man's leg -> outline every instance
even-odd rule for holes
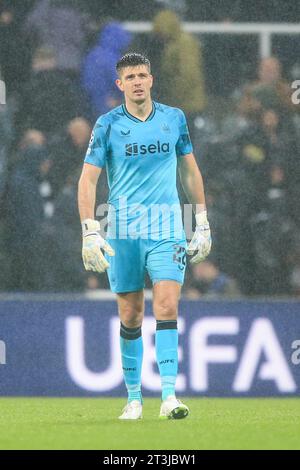
[[[178,303],[180,295],[181,286],[178,282],[170,280],[163,280],[154,284],[153,289],[153,308],[156,321],[156,335],[155,340],[157,361],[162,383],[162,399],[164,400],[170,395],[175,395],[175,383],[177,375],[178,363],[178,340],[177,319]]]
[[[160,416],[163,417],[178,419],[186,417],[189,411],[187,407],[180,402],[175,397],[175,385],[178,369],[178,332],[177,328],[178,302],[180,297],[181,283],[171,280],[162,280],[155,283],[153,289],[153,308],[156,321],[156,336],[155,340],[156,350],[156,356],[162,384],[162,398],[163,402]]]
[[[144,313],[144,294],[142,289],[141,291],[126,293],[118,293],[117,296],[118,309],[121,322],[120,331],[120,343],[122,363],[125,384],[128,392],[128,404],[132,405],[125,409],[121,419],[138,419],[141,415],[141,406],[139,407],[137,402],[142,403],[141,386],[141,373],[143,354],[143,345],[141,333],[141,329]]]

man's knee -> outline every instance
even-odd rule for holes
[[[155,316],[157,320],[176,320],[177,318],[178,305],[177,301],[172,301],[171,299],[165,298],[167,299],[162,299],[154,303],[154,310]]]
[[[135,309],[134,307],[130,308],[131,307],[127,307],[120,310],[119,309],[119,314],[122,324],[128,328],[136,328],[140,326],[141,326],[143,319],[143,311]]]
[[[135,297],[131,296],[126,296],[128,297],[119,298],[118,306],[119,310],[119,314],[122,324],[128,328],[136,328],[141,326],[143,320],[144,312],[144,302],[142,297],[140,296]]]

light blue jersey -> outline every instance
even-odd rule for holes
[[[109,238],[116,229],[116,238],[135,238],[139,237],[157,239],[157,235],[161,238],[172,236],[175,229],[182,232],[182,222],[176,180],[177,159],[193,151],[188,131],[185,115],[180,109],[154,102],[152,111],[146,121],[142,121],[129,113],[123,104],[98,119],[95,125],[88,150],[85,158],[85,162],[101,168],[106,167],[109,187],[110,221],[115,219],[117,226],[113,227],[114,223],[110,222]]]

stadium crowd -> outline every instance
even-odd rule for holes
[[[0,78],[5,82],[7,94],[6,104],[0,104],[0,195],[1,201],[0,224],[0,291],[42,291],[46,292],[79,291],[108,287],[107,277],[85,272],[81,259],[81,233],[77,207],[77,182],[93,125],[98,116],[121,103],[122,97],[114,85],[116,60],[127,50],[145,52],[150,57],[155,78],[154,99],[183,109],[187,116],[196,156],[205,180],[208,211],[213,237],[213,251],[206,261],[188,269],[183,293],[190,298],[208,298],[267,295],[274,296],[300,295],[300,174],[299,169],[300,147],[300,106],[292,103],[290,82],[285,79],[280,60],[275,57],[261,60],[237,80],[232,71],[226,71],[227,56],[220,58],[224,65],[224,73],[218,72],[215,64],[209,64],[207,51],[197,38],[182,31],[178,13],[185,2],[178,2],[178,12],[160,9],[169,2],[149,2],[153,7],[153,31],[149,34],[132,36],[116,19],[108,18],[108,14],[121,20],[114,2],[105,2],[97,16],[90,13],[98,8],[94,1],[33,0],[21,2],[0,1]],[[108,192],[106,179],[102,176],[98,190],[98,204],[106,201]],[[244,46],[241,40],[240,50],[235,46],[238,62],[243,62],[240,52]],[[182,204],[186,202],[183,192],[179,189]],[[218,60],[217,43],[213,45]]]

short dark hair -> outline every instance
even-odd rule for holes
[[[133,52],[129,52],[131,53],[127,53],[119,59],[116,65],[116,69],[119,74],[121,70],[126,67],[132,67],[141,65],[145,65],[149,70],[149,73],[151,69],[151,65],[150,62],[148,58],[142,54]]]

